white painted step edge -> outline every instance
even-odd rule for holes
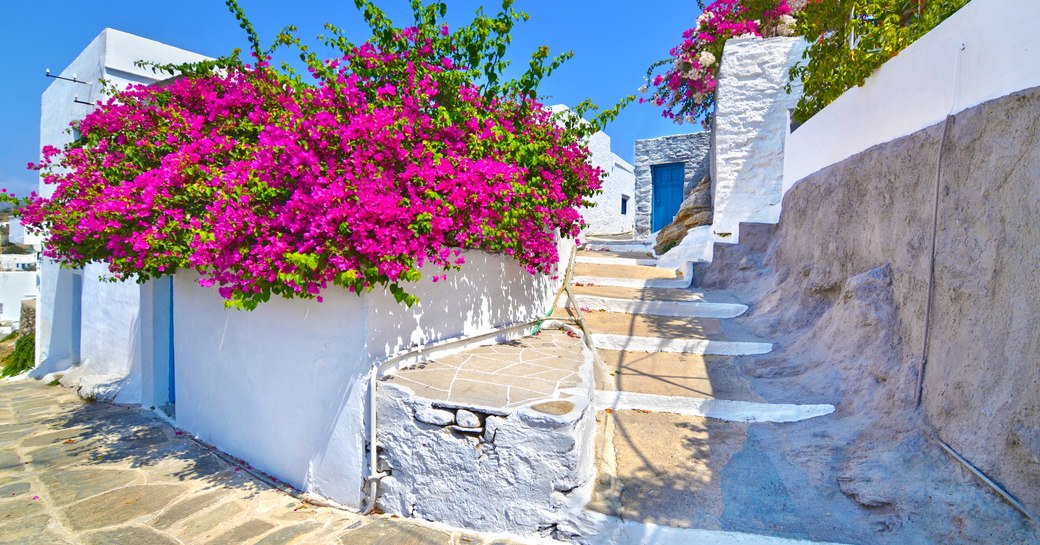
[[[585,276],[576,276],[571,280],[575,284],[580,284],[600,286],[635,288],[645,289],[646,288],[686,288],[690,286],[691,281],[689,276],[678,279],[638,279],[599,277]]]
[[[595,394],[596,409],[633,410],[670,413],[674,414],[712,418],[727,421],[752,423],[763,422],[794,422],[834,413],[835,407],[829,404],[780,404],[674,396],[666,396],[633,392],[597,390]]]
[[[587,256],[576,256],[575,261],[577,263],[612,265],[647,266],[657,266],[658,260],[655,258],[633,258],[611,257]]]
[[[586,250],[595,251],[633,252],[652,252],[652,247],[649,243],[631,242],[620,243],[602,242],[587,242],[582,249]]]
[[[722,318],[733,318],[741,315],[749,308],[745,305],[729,303],[718,303],[695,301],[663,301],[622,299],[576,294],[578,306],[594,311],[601,311],[622,313],[678,317]],[[566,302],[561,299],[559,303],[560,308],[566,306]]]
[[[683,339],[633,336],[610,334],[593,334],[592,339],[595,345],[599,349],[640,352],[662,352],[733,356],[771,353],[772,343],[734,341],[718,341],[699,339]]]
[[[635,521],[625,521],[597,513],[586,511],[581,516],[594,534],[590,542],[594,545],[771,545],[845,545],[838,543],[786,538],[739,532],[669,527]]]

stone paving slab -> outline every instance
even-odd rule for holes
[[[601,258],[605,257],[614,258],[641,259],[651,259],[655,257],[651,251],[623,251],[619,252],[603,250],[579,250],[576,255],[579,257],[592,257]]]
[[[573,273],[574,277],[594,277],[640,279],[674,279],[683,277],[674,269],[660,268],[652,266],[636,265],[611,265],[584,263],[579,262],[574,265]]]
[[[591,332],[599,334],[609,334],[642,337],[653,337],[675,339],[707,339],[721,341],[739,340],[732,338],[724,332],[719,319],[713,318],[679,317],[632,314],[596,311],[582,313]],[[565,318],[575,318],[573,309],[556,308],[552,317]]]
[[[501,344],[478,347],[423,363],[388,376],[384,380],[411,389],[417,397],[458,407],[510,410],[527,405],[571,397],[563,391],[579,386],[581,380],[579,370],[584,361],[582,340],[558,330],[543,330],[539,335]]]
[[[466,545],[519,545],[523,540],[512,541],[385,516],[361,516],[356,513],[309,504],[250,475],[153,415],[138,408],[85,402],[66,389],[29,380],[0,382],[0,545],[186,545],[291,545],[295,544]]]
[[[750,401],[762,401],[761,397],[754,393],[731,357],[661,352],[651,353],[608,350],[600,350],[599,353],[609,371],[610,383],[597,383],[597,390],[615,390],[667,396],[692,397],[711,399],[724,399]],[[607,377],[598,377],[601,381]]]

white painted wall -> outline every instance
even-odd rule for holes
[[[42,239],[37,235],[27,232],[21,222],[20,217],[12,217],[9,223],[9,242],[22,245],[39,245]]]
[[[181,271],[174,280],[175,357],[178,425],[208,442],[301,489],[353,507],[360,504],[364,460],[367,375],[373,363],[415,346],[443,339],[485,333],[506,325],[547,315],[560,282],[544,275],[532,276],[508,256],[469,251],[464,269],[437,283],[426,279],[408,288],[422,300],[410,309],[398,304],[388,294],[374,292],[361,297],[335,289],[327,290],[324,303],[275,299],[251,312],[224,309],[215,289],[198,287],[195,274]],[[569,258],[569,241],[561,241],[563,259]]]
[[[806,176],[876,145],[910,134],[941,121],[947,116],[998,97],[1040,85],[1040,4],[1036,0],[974,0],[882,66],[861,86],[849,90],[806,122],[788,137],[784,174],[784,192]]]
[[[141,334],[141,286],[133,282],[111,282],[100,279],[107,273],[107,265],[95,263],[87,266],[83,271],[80,359],[78,367],[63,378],[63,383],[78,386],[83,394],[121,403],[141,403],[141,368],[144,363],[144,352]]]
[[[26,299],[36,298],[37,294],[37,277],[36,272],[22,272],[0,272],[0,305],[2,309],[0,313],[0,321],[10,321],[15,322],[15,328],[21,317],[21,302]]]
[[[43,259],[40,265],[40,296],[37,314],[37,367],[34,376],[65,370],[80,362],[80,342],[90,349],[83,355],[91,358],[91,367],[69,377],[70,382],[77,376],[109,377],[111,381],[97,384],[120,384],[119,373],[139,368],[139,359],[134,363],[120,359],[140,349],[139,327],[133,334],[123,326],[140,316],[140,296],[131,294],[140,288],[135,283],[119,289],[98,280],[101,267],[85,275],[61,269],[58,263]],[[91,103],[106,98],[98,81],[102,78],[119,87],[135,83],[152,83],[164,77],[133,65],[136,60],[175,63],[205,60],[204,56],[112,29],[104,29],[59,75],[85,82],[85,84],[54,79],[42,95],[41,114],[41,146],[52,145],[59,148],[72,141],[73,136],[69,130],[70,123],[80,120],[92,110],[94,106],[77,103],[75,99]],[[104,294],[116,289],[118,295],[111,298],[101,297],[85,302],[102,308],[84,309],[91,319],[114,320],[119,326],[120,336],[110,339],[105,336],[112,332],[103,327],[77,320],[81,304],[73,282],[81,282],[83,294]],[[107,386],[95,392],[92,385],[86,384],[90,393],[106,396],[115,394],[120,388]],[[139,402],[141,393],[120,393],[118,401]],[[38,194],[51,196],[56,188],[41,181]]]
[[[713,194],[714,216],[712,231],[716,242],[736,243],[739,239],[739,222],[760,222],[775,223],[779,220],[783,180],[784,149],[789,123],[789,111],[796,105],[800,92],[796,90],[789,94],[784,90],[789,80],[789,70],[801,57],[807,43],[800,38],[777,37],[768,39],[754,38],[731,39],[727,41],[721,61],[716,98],[715,120],[713,136]]]
[[[593,197],[594,206],[581,209],[588,225],[585,231],[585,235],[606,235],[632,232],[634,228],[635,206],[634,196],[635,186],[634,168],[629,164],[611,151],[611,138],[603,132],[598,132],[589,139],[589,147],[592,154],[592,163],[603,170],[605,174],[601,193]],[[629,198],[627,213],[621,215],[621,203],[623,195]]]

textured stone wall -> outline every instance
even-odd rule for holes
[[[727,42],[721,62],[716,95],[715,123],[713,132],[712,193],[714,200],[714,232],[718,241],[737,242],[740,222],[775,222],[779,219],[783,188],[784,145],[788,132],[790,109],[794,108],[800,95],[800,89],[794,89],[790,95],[786,91],[790,67],[801,58],[807,43],[800,38],[734,39]]]
[[[1040,139],[1040,87],[980,105],[956,115],[944,138],[941,124],[868,150],[802,179],[786,195],[773,263],[779,278],[799,277],[805,291],[820,294],[834,293],[846,279],[887,264],[891,267],[893,293],[899,316],[898,345],[902,366],[919,369],[928,343],[923,398],[924,412],[940,437],[1036,512],[1040,510],[1040,333],[1040,273]],[[936,228],[936,253],[933,278],[931,256],[933,224]],[[933,291],[928,334],[925,327],[930,283]]]
[[[685,164],[684,181],[684,199],[709,171],[709,159],[711,144],[710,132],[696,133],[668,136],[651,139],[637,140],[635,144],[635,230],[637,235],[645,237],[651,233],[652,209],[652,187],[651,166],[681,162]]]
[[[36,299],[35,298],[21,301],[21,313],[19,325],[19,329],[22,333],[33,332],[35,331],[36,313]]]

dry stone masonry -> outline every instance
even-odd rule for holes
[[[651,233],[652,197],[653,189],[651,167],[658,165],[674,163],[685,163],[683,197],[687,197],[709,172],[709,157],[711,145],[710,132],[675,135],[635,141],[635,199],[636,207],[635,228],[637,237],[646,237]]]

